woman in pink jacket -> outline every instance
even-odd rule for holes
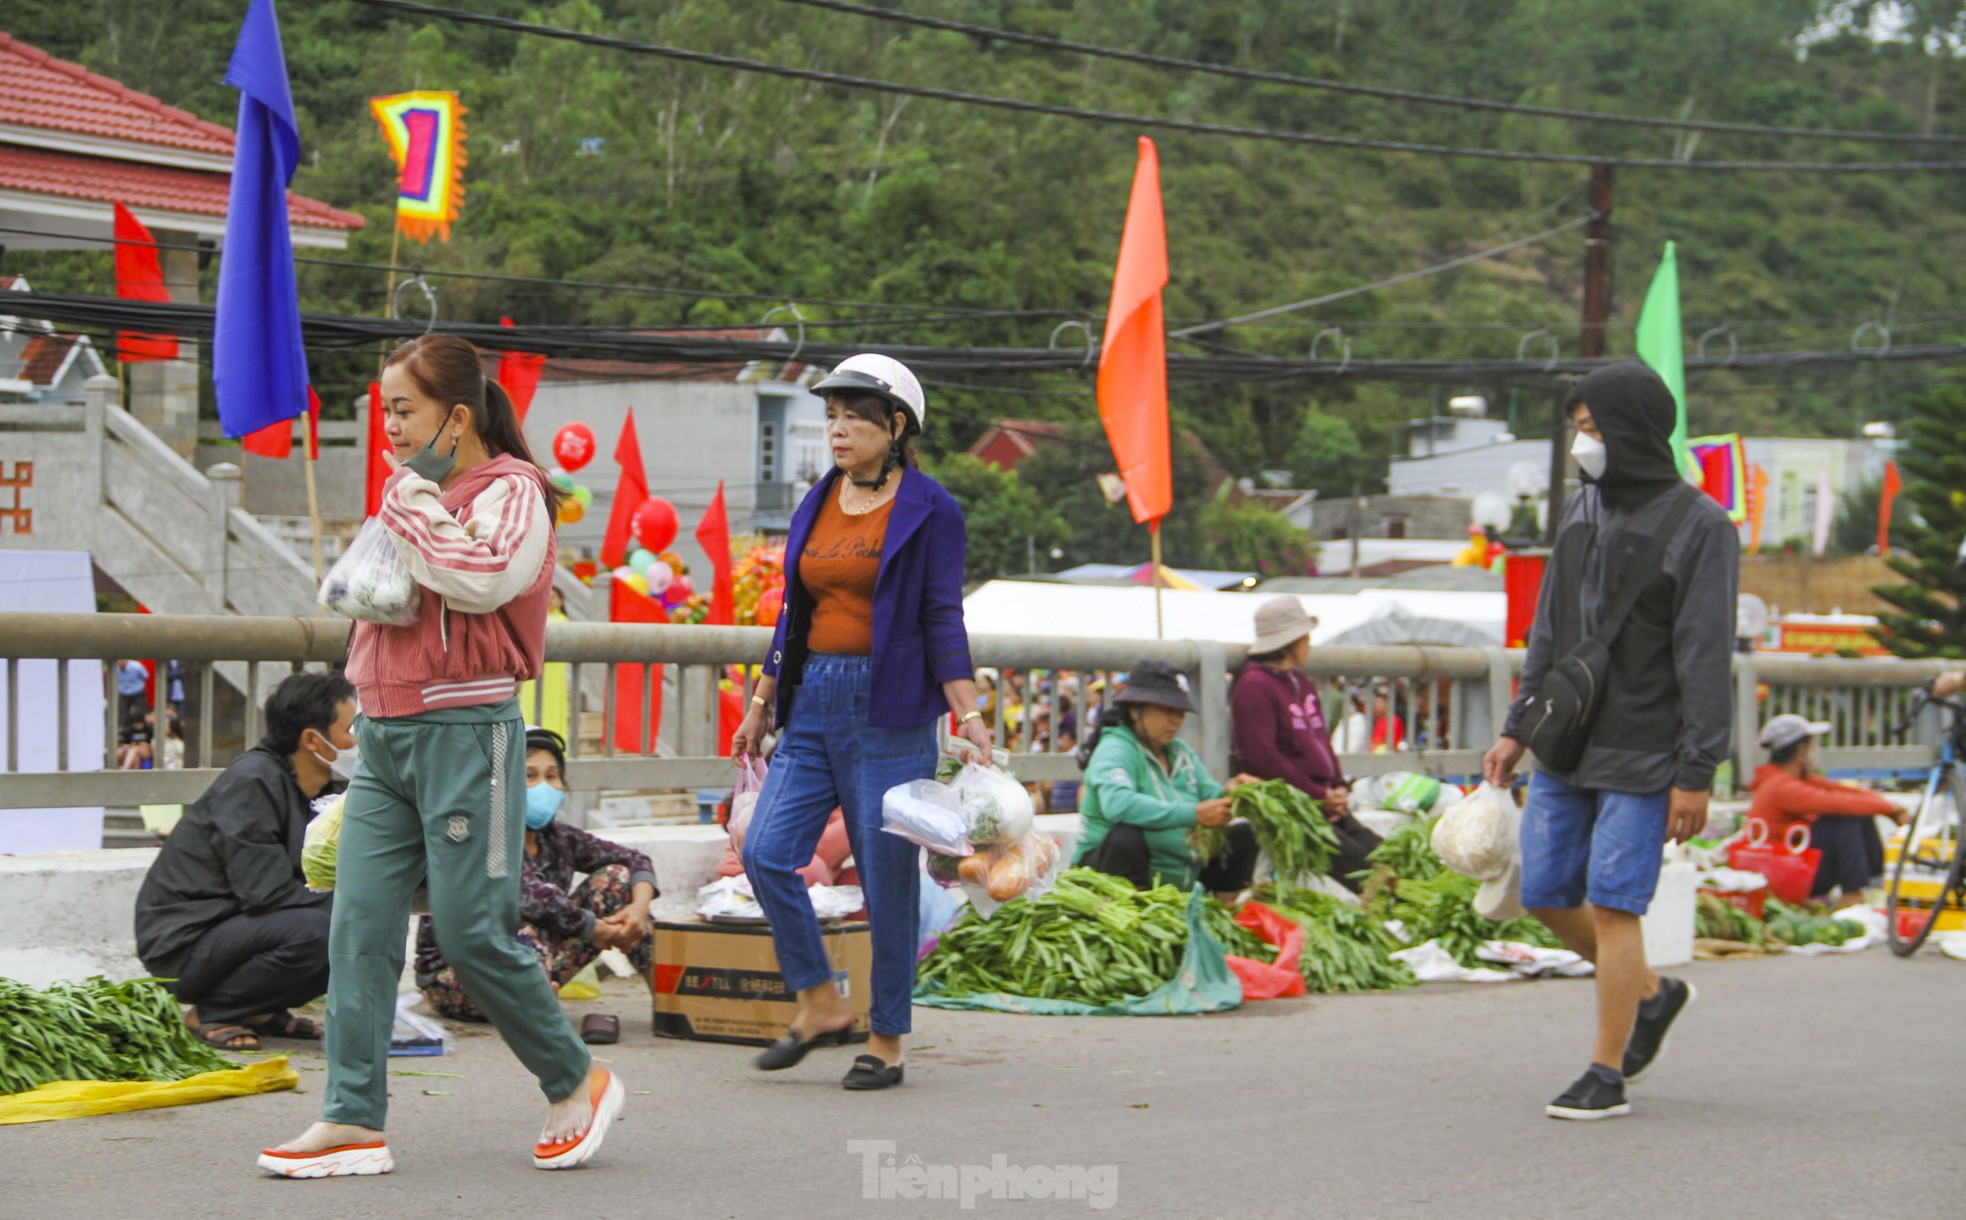
[[[561,1011],[535,954],[517,940],[526,802],[524,726],[516,698],[517,684],[540,675],[554,553],[553,520],[557,497],[527,448],[510,400],[482,371],[482,355],[462,339],[438,335],[404,343],[388,358],[381,384],[392,468],[379,517],[417,588],[417,618],[408,626],[356,622],[347,666],[363,715],[355,722],[359,757],[344,809],[329,947],[330,974],[325,1041],[329,1067],[322,1120],[289,1144],[263,1150],[258,1163],[273,1174],[306,1178],[387,1173],[394,1165],[384,1134],[389,1050],[412,891],[427,881],[433,928],[444,959],[514,1053],[538,1079],[551,1109],[531,1154],[537,1168],[567,1168],[591,1157],[622,1105],[623,1082],[592,1060]]]

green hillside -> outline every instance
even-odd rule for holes
[[[889,310],[803,304],[808,318],[877,320],[827,333],[889,342],[1043,346],[1060,320],[1103,313],[1135,153],[1128,129],[758,76],[405,16],[339,0],[286,0],[280,11],[306,154],[297,189],[370,217],[346,257],[387,262],[392,170],[365,98],[419,86],[459,89],[471,111],[466,208],[451,243],[406,247],[405,264],[796,300],[890,302]],[[1815,0],[1317,0],[909,0],[910,11],[1282,72],[1518,102],[1752,123],[1910,132],[1963,130],[1961,63],[1907,43],[1826,35],[1800,53],[1798,35],[1823,29]],[[896,25],[776,0],[573,0],[541,7],[473,0],[466,7],[565,27],[788,64],[1090,108],[1404,141],[1639,157],[1811,160],[1966,159],[1966,145],[1890,145],[1606,126],[1415,105],[1182,73]],[[1626,169],[1616,179],[1613,354],[1630,352],[1630,324],[1662,242],[1678,240],[1689,341],[1725,322],[1751,348],[1845,348],[1862,321],[1889,322],[1897,344],[1955,340],[1966,246],[1959,173],[1738,174]],[[1323,149],[1215,136],[1159,135],[1173,270],[1170,319],[1214,319],[1354,286],[1521,236],[1585,213],[1585,167]],[[1513,357],[1525,333],[1545,324],[1575,353],[1583,242],[1576,232],[1480,265],[1211,337],[1243,351],[1306,353],[1316,332],[1343,323],[1358,357]],[[243,0],[14,0],[0,25],[19,38],[229,125],[237,95],[221,81]],[[1276,385],[1176,383],[1175,409],[1237,475],[1287,462],[1311,406],[1350,422],[1370,473],[1399,442],[1399,424],[1448,393],[1487,392],[1531,436],[1548,426],[1546,386],[1300,380]],[[1895,418],[1944,368],[1899,364],[1692,376],[1694,429],[1848,434],[1858,419]],[[445,318],[652,325],[756,323],[772,304],[551,285],[445,281]],[[1087,417],[1089,379],[998,375],[930,385],[939,407],[932,448],[962,447],[996,416]],[[381,273],[308,267],[302,281],[307,308],[381,313]],[[8,254],[6,263],[60,290],[103,291],[107,256]],[[920,305],[1038,314],[909,322]],[[362,358],[321,375],[360,381]]]

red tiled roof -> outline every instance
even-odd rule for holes
[[[0,93],[0,123],[59,131],[224,156],[232,154],[234,140],[232,131],[167,105],[156,99],[0,33],[0,79],[6,82]]]
[[[223,217],[228,207],[229,175],[0,144],[0,189],[12,189],[108,203],[116,200],[134,208],[150,208]],[[317,229],[356,229],[366,224],[363,217],[289,191],[290,223]]]
[[[44,386],[52,385],[79,336],[59,334],[40,334],[30,338],[22,350],[19,377],[33,384]]]

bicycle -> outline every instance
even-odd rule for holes
[[[1966,805],[1966,737],[1966,706],[1932,695],[1928,689],[1918,692],[1896,734],[1902,737],[1925,706],[1936,705],[1949,713],[1944,739],[1913,816],[1892,840],[1897,849],[1886,897],[1887,936],[1893,953],[1902,957],[1915,953],[1926,941],[1944,910],[1966,908],[1966,853],[1960,852],[1960,812]]]

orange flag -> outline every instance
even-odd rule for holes
[[[1880,555],[1890,553],[1890,528],[1895,500],[1902,487],[1900,472],[1895,461],[1886,461],[1881,488],[1877,548]]]
[[[1139,137],[1139,159],[1125,223],[1097,377],[1097,401],[1136,523],[1157,523],[1171,509],[1172,491],[1164,328],[1161,293],[1169,278],[1156,146],[1148,137]]]

